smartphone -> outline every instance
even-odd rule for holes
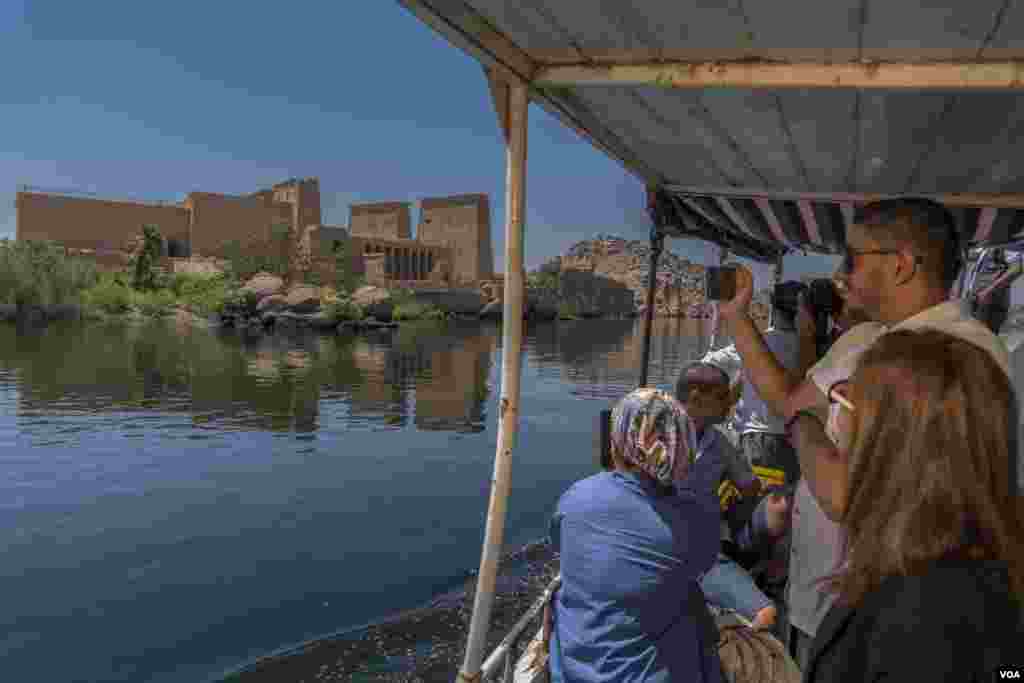
[[[725,266],[715,267],[706,267],[705,276],[705,300],[710,301],[728,301],[734,298],[736,293],[737,271],[737,266]]]

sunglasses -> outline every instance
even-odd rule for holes
[[[829,389],[827,395],[828,399],[831,404],[837,404],[841,405],[851,412],[854,412],[854,406],[850,400],[839,391],[842,387],[843,391],[849,385],[849,380],[840,380],[832,385]]]
[[[859,250],[844,246],[842,252],[843,257],[840,266],[840,271],[846,274],[852,273],[854,269],[854,256],[879,255],[894,254],[899,253],[899,250],[893,249],[865,250]]]
[[[719,382],[714,382],[689,379],[686,384],[685,393],[688,396],[696,392],[706,396],[710,396],[716,398],[723,398],[728,396],[730,391],[730,387]]]

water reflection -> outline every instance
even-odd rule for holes
[[[0,657],[5,670],[33,672],[26,680],[196,681],[289,644],[375,619],[421,603],[458,581],[478,562],[494,456],[500,328],[471,325],[413,326],[373,336],[306,336],[251,338],[205,330],[180,331],[160,324],[140,327],[56,326],[35,334],[0,325],[0,452],[5,466],[0,483],[0,584],[6,588],[0,623]],[[642,345],[637,321],[583,321],[526,328],[520,426],[505,540],[514,546],[544,535],[552,507],[569,482],[593,472],[592,425],[600,400],[623,394],[635,384]],[[707,340],[697,322],[658,320],[653,331],[651,379],[670,386],[682,362],[702,352]]]
[[[69,326],[56,333],[16,334],[10,331],[0,334],[0,369],[19,378],[18,415],[32,416],[83,413],[152,411],[188,413],[195,428],[314,432],[320,427],[320,403],[326,398],[339,399],[348,406],[339,416],[348,426],[400,428],[413,422],[420,429],[480,432],[485,425],[488,382],[498,331],[494,328],[424,325],[374,337],[293,336],[246,339],[230,334],[201,330],[178,336],[159,324],[134,328]]]
[[[541,368],[557,371],[562,379],[576,385],[573,393],[583,397],[616,398],[638,384],[643,343],[641,321],[572,321],[537,329],[531,337],[530,359]],[[699,358],[709,347],[711,330],[710,321],[683,319],[656,319],[652,327],[651,352],[648,383],[666,387],[673,385],[681,363]]]

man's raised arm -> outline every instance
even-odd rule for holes
[[[754,323],[748,311],[753,294],[753,276],[747,268],[738,265],[737,273],[736,296],[730,301],[719,303],[719,313],[728,325],[748,378],[771,411],[788,419],[799,409],[821,403],[824,398],[816,386],[795,373],[790,372],[777,360]],[[807,343],[805,325],[800,325],[801,365],[808,359],[803,346]],[[813,329],[809,343],[813,344]]]

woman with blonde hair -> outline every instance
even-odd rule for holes
[[[1020,502],[1010,485],[1016,474],[1009,450],[1013,390],[1003,370],[977,345],[935,330],[888,332],[863,354],[852,377],[829,388],[830,413],[825,431],[838,447],[838,474],[814,491],[824,511],[843,528],[844,560],[828,583],[838,598],[815,636],[805,677],[808,682],[927,680],[952,681],[991,680],[997,670],[1024,666],[1024,535]]]

